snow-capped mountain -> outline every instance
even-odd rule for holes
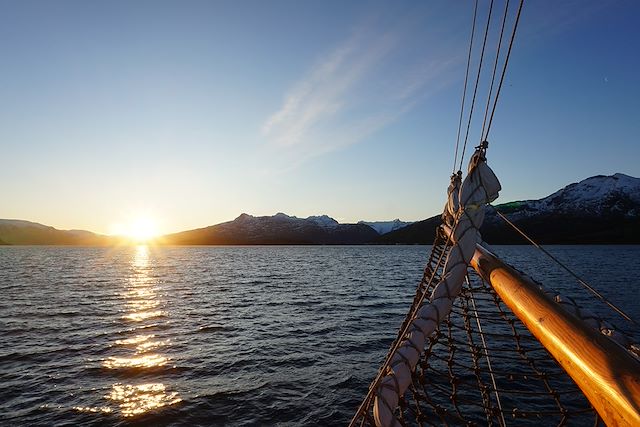
[[[364,224],[369,226],[375,230],[379,235],[382,235],[402,228],[413,223],[414,222],[405,222],[398,219],[390,221],[376,221],[372,222],[364,221],[359,221],[358,224]]]
[[[498,210],[533,238],[542,243],[629,243],[640,242],[640,179],[618,173],[610,176],[599,175],[571,184],[548,196],[539,200],[518,201],[495,206]],[[492,210],[488,210],[482,231],[486,241],[490,242],[511,241],[516,235]],[[517,242],[525,242],[517,238]]]
[[[609,176],[600,175],[588,178],[580,182],[571,184],[545,198],[538,200],[519,201],[500,205],[501,211],[511,219],[519,219],[547,213],[587,216],[611,216],[636,217],[640,216],[640,178],[636,178],[620,173]]]
[[[327,215],[310,216],[306,218],[300,218],[280,212],[272,216],[254,216],[244,213],[239,216],[235,220],[200,229],[187,231],[170,235],[165,237],[168,242],[176,244],[351,244],[374,243],[379,236],[393,230],[399,229],[410,223],[398,220],[383,222],[367,222],[361,221],[356,224],[342,224]]]
[[[609,176],[598,175],[569,185],[542,199],[518,201],[502,204],[494,207],[539,243],[640,243],[640,179],[619,173]],[[310,216],[306,218],[300,218],[280,212],[272,216],[254,216],[243,213],[234,220],[207,227],[164,236],[164,242],[170,244],[247,245],[274,244],[399,244],[432,243],[436,228],[441,222],[440,215],[413,223],[398,220],[368,222],[363,220],[356,224],[342,224],[327,215]],[[0,244],[39,244],[102,245],[114,243],[107,237],[80,230],[60,230],[41,224],[20,220],[0,219]],[[485,241],[495,244],[527,243],[489,207],[481,232]]]
[[[377,232],[365,224],[340,224],[334,219],[326,215],[299,218],[282,213],[278,213],[272,216],[254,216],[244,213],[234,220],[201,229],[192,230],[165,236],[167,242],[175,244],[226,244],[230,245],[243,244],[251,245],[256,244],[357,244],[373,242],[377,236]]]
[[[640,179],[623,174],[618,173],[610,176],[598,175],[569,185],[542,199],[509,202],[494,207],[539,243],[551,244],[574,243],[640,243]],[[441,222],[440,216],[435,216],[381,236],[378,240],[382,243],[432,243],[436,228]],[[482,236],[485,241],[495,244],[528,244],[525,240],[499,217],[492,208],[487,208],[484,223],[481,229]]]
[[[326,215],[322,215],[318,216],[310,216],[306,218],[306,220],[314,222],[318,225],[325,228],[334,228],[338,226],[339,224],[336,220]]]

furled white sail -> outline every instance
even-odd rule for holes
[[[408,328],[407,333],[392,356],[386,373],[377,387],[373,413],[377,425],[385,427],[399,425],[394,412],[400,398],[411,383],[411,375],[424,348],[427,338],[432,334],[439,324],[451,311],[453,301],[460,292],[470,261],[474,253],[476,242],[480,241],[479,229],[484,218],[484,206],[497,198],[501,187],[497,178],[486,162],[485,152],[487,147],[482,146],[477,148],[469,163],[468,174],[461,184],[459,174],[453,176],[448,191],[449,197],[442,217],[452,230],[451,237],[452,246],[445,264],[442,279],[435,287],[428,304],[423,305],[416,313]]]

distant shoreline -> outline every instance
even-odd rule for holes
[[[144,243],[137,244],[109,245],[87,245],[65,244],[1,244],[0,248],[21,247],[41,247],[82,248],[120,248],[142,246],[149,246],[157,248],[200,247],[271,247],[358,247],[365,246],[380,247],[409,246],[431,246],[433,243],[398,243],[394,244],[376,243],[348,244],[247,244],[166,244]],[[572,242],[568,243],[543,243],[544,246],[640,246],[640,242],[628,242],[596,243],[588,242],[584,243],[578,242]],[[532,246],[534,245],[523,243],[486,243],[490,246]]]

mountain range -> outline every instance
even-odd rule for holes
[[[540,244],[563,244],[640,243],[640,179],[619,173],[610,176],[598,175],[567,186],[542,199],[518,201],[497,205],[493,208],[488,208],[481,232],[484,240],[494,244],[519,244],[527,242],[496,214],[496,209]],[[284,244],[295,245],[332,244],[430,244],[441,221],[440,215],[412,223],[398,220],[370,222],[362,221],[355,224],[341,224],[327,215],[299,218],[281,213],[271,216],[254,216],[243,213],[234,220],[212,226],[165,235],[156,240],[161,244],[184,245],[273,245]],[[119,238],[100,235],[81,230],[62,230],[29,221],[0,219],[0,244],[53,245],[112,245],[118,243]]]
[[[364,224],[341,224],[326,215],[320,216],[313,216],[303,219],[281,213],[271,216],[256,217],[243,213],[235,220],[203,228],[167,235],[163,238],[168,244],[185,245],[244,245],[303,244],[362,244],[372,242],[379,236],[374,229]]]
[[[115,239],[109,236],[105,236],[82,230],[59,230],[52,227],[30,221],[10,219],[0,219],[0,245],[66,245],[89,246],[103,246],[115,244]]]
[[[619,173],[610,176],[598,175],[569,185],[542,199],[518,201],[497,205],[493,208],[488,208],[481,231],[483,240],[493,244],[528,244],[527,240],[510,227],[495,211],[498,211],[537,242],[544,244],[640,244],[640,179]],[[381,236],[377,242],[385,244],[428,244],[432,243],[436,228],[442,223],[438,215]]]

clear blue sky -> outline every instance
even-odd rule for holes
[[[209,225],[235,218],[240,212],[268,216],[280,211],[301,217],[325,213],[343,222],[392,219],[419,220],[440,212],[451,171],[473,3],[469,1],[362,2],[358,1],[55,1],[1,0],[0,5],[0,218],[22,218],[64,228],[80,228],[108,234],[113,224],[137,215],[149,215],[167,232]],[[518,35],[490,139],[489,161],[504,185],[499,202],[542,197],[567,184],[597,174],[624,173],[640,177],[640,2],[634,1],[526,1]],[[472,128],[470,145],[479,142],[478,116]],[[488,84],[481,81],[478,105],[483,105]],[[490,36],[488,54],[492,58],[497,40]],[[481,23],[489,1],[480,0]],[[505,3],[496,0],[497,17]]]

